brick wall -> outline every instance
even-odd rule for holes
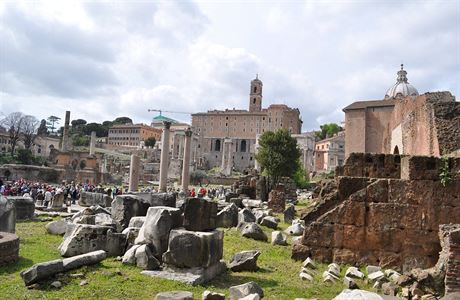
[[[445,293],[447,294],[456,292],[460,292],[460,229],[451,232],[449,238],[448,258],[446,271],[445,284]]]

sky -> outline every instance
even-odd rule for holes
[[[17,110],[41,119],[54,114],[64,119],[66,109],[71,111],[71,119],[81,118],[91,122],[100,122],[127,115],[136,123],[148,123],[158,112],[147,112],[152,109],[184,113],[162,112],[167,116],[190,123],[190,113],[229,108],[248,109],[250,81],[258,74],[263,83],[263,107],[276,103],[283,103],[300,110],[304,131],[316,129],[320,124],[344,121],[342,108],[358,100],[380,100],[396,81],[396,73],[403,62],[410,82],[421,92],[448,90],[458,97],[460,93],[460,0],[428,1],[365,0],[319,1],[223,1],[0,1],[0,118]]]

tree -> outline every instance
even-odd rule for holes
[[[298,160],[300,157],[300,151],[297,146],[297,142],[295,138],[291,137],[289,133],[286,129],[279,129],[278,131],[274,132],[269,131],[262,134],[259,140],[259,149],[256,158],[261,167],[262,171],[268,175],[269,190],[277,185],[281,177],[293,177],[299,168]]]
[[[54,131],[56,128],[55,124],[59,123],[60,118],[56,116],[51,116],[50,117],[49,116],[47,120],[48,130],[49,128],[54,135]]]
[[[37,135],[36,133],[38,128],[39,122],[37,118],[33,116],[29,115],[27,115],[23,117],[23,124],[21,132],[23,136],[24,142],[24,146],[26,150],[30,150],[35,139]]]
[[[145,146],[150,147],[154,148],[153,147],[155,146],[156,140],[154,137],[151,137],[147,138],[144,142]]]
[[[335,123],[329,123],[327,124],[320,125],[320,131],[316,131],[315,133],[318,140],[320,140],[332,137],[333,136],[340,131],[341,131],[344,129]]]
[[[89,135],[90,135],[92,131],[94,131],[96,132],[96,136],[100,137],[107,136],[108,134],[108,128],[107,128],[101,124],[92,122],[94,123],[89,123],[84,127],[83,132],[84,134]]]
[[[39,127],[37,131],[37,135],[44,135],[48,134],[47,123],[45,119],[42,119],[40,123]]]
[[[133,124],[132,118],[131,120],[129,117],[120,117],[116,118],[113,122],[113,125],[120,124]]]
[[[19,140],[21,131],[23,126],[24,119],[24,115],[20,112],[13,112],[0,121],[1,125],[6,129],[9,134],[9,139],[11,146],[11,154],[13,155],[15,151],[15,149]]]
[[[87,123],[87,121],[83,119],[75,119],[77,120],[72,120],[71,123],[72,127],[76,127],[84,125],[88,124]]]

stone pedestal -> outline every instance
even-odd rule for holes
[[[217,203],[205,200],[206,199],[186,198],[184,205],[184,217],[183,226],[188,230],[203,231],[212,230],[216,228],[217,210],[218,210]]]
[[[33,218],[34,216],[35,209],[35,205],[32,198],[28,197],[18,196],[8,196],[7,198],[12,201],[15,207],[16,213],[16,219],[19,220],[29,220]]]
[[[159,188],[160,192],[166,192],[167,190],[167,179],[169,160],[169,142],[170,130],[171,122],[163,121],[164,126],[162,136],[162,141],[161,139],[162,145],[160,163],[160,177]]]
[[[132,153],[131,158],[130,166],[129,181],[129,190],[130,192],[134,192],[138,190],[139,177],[140,157]]]
[[[190,160],[191,140],[192,132],[189,127],[185,132],[185,143],[183,160],[182,181],[182,190],[188,195],[189,176]]]
[[[53,197],[50,204],[49,210],[56,211],[62,211],[67,209],[63,207],[65,201],[64,196],[64,194],[61,190],[60,192],[56,192],[56,193]]]
[[[12,233],[0,232],[0,267],[8,264],[16,262],[19,258],[19,237]]]

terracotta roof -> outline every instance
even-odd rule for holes
[[[344,112],[348,110],[361,109],[367,108],[370,107],[379,107],[394,106],[397,100],[395,99],[392,99],[388,100],[381,100],[361,101],[357,101],[351,104],[344,108],[343,109]]]

